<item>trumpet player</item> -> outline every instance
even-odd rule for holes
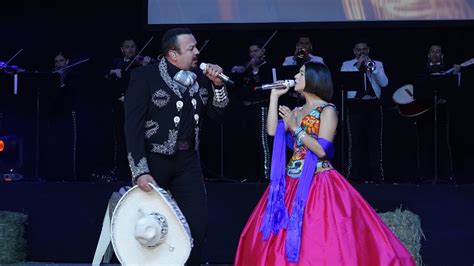
[[[303,65],[304,63],[311,62],[320,63],[324,64],[324,61],[322,57],[311,54],[313,49],[313,46],[311,41],[309,37],[303,36],[302,36],[298,38],[294,54],[286,57],[282,65],[285,66],[299,65]]]
[[[381,100],[382,89],[388,85],[388,79],[385,73],[382,62],[373,60],[369,56],[370,48],[367,42],[363,41],[359,41],[353,46],[354,59],[343,62],[341,68],[341,72],[360,72],[364,79],[363,88],[347,89],[347,115],[346,113],[348,144],[348,153],[347,176],[357,182],[367,181],[379,183],[383,181],[382,150],[382,137],[383,113],[380,98]]]

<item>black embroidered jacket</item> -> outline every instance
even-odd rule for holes
[[[159,63],[138,68],[132,71],[128,90],[125,99],[125,132],[129,163],[134,183],[139,176],[150,173],[147,162],[146,154],[152,152],[171,156],[175,153],[181,122],[193,123],[195,146],[196,151],[199,146],[199,132],[202,119],[204,114],[213,119],[218,119],[223,116],[224,110],[228,103],[227,93],[225,87],[219,89],[215,88],[209,79],[198,69],[192,71],[198,76],[192,86],[185,87],[172,79],[179,69],[169,63],[163,58]],[[182,112],[184,105],[192,105],[192,118],[183,119]],[[189,97],[183,97],[184,93],[188,93]]]

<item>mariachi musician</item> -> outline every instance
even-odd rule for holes
[[[419,72],[421,76],[417,78],[413,77],[414,84],[407,84],[396,90],[392,97],[398,108],[401,115],[414,118],[416,134],[417,176],[419,181],[423,181],[430,180],[434,182],[438,181],[438,176],[442,179],[453,181],[454,174],[452,154],[451,153],[450,125],[451,115],[450,115],[457,106],[455,100],[452,96],[458,96],[456,92],[456,86],[460,86],[461,77],[460,72],[461,68],[474,63],[474,59],[469,60],[459,65],[455,64],[450,68],[445,62],[444,54],[441,45],[437,44],[432,44],[429,49],[426,63]],[[447,95],[451,96],[449,102]]]
[[[237,146],[245,151],[246,156],[242,157],[245,162],[247,174],[249,176],[256,177],[258,181],[264,178],[269,178],[270,166],[270,149],[268,137],[265,129],[270,91],[254,90],[259,86],[273,82],[272,69],[274,67],[270,60],[267,59],[265,53],[265,47],[268,42],[264,44],[259,40],[252,40],[248,46],[248,50],[249,60],[243,65],[234,65],[231,71],[237,76],[238,84],[242,88],[236,91],[236,95],[242,104],[239,115],[240,116],[244,115],[245,119],[241,119],[242,133],[245,139],[250,140],[246,143]],[[258,144],[255,152],[249,155],[247,153],[251,146],[255,148],[255,144]]]
[[[64,52],[60,51],[54,54],[54,66],[51,73],[60,75],[57,81],[56,78],[49,88],[42,92],[44,101],[47,107],[45,130],[45,142],[46,147],[42,149],[45,160],[41,164],[43,175],[49,180],[59,181],[70,180],[76,180],[77,176],[76,158],[77,130],[77,107],[78,99],[77,95],[81,87],[80,80],[80,73],[72,69],[76,64],[70,64],[70,59]]]
[[[312,54],[313,50],[313,45],[309,37],[305,36],[302,36],[297,39],[294,55],[290,56],[287,56],[282,64],[284,66],[288,66],[297,65],[299,66],[307,62],[311,62],[320,63],[324,64],[324,61],[322,57],[318,56]]]
[[[114,59],[111,66],[107,71],[105,78],[109,80],[118,80],[116,88],[113,88],[113,94],[115,98],[122,102],[127,88],[130,74],[130,71],[137,67],[147,65],[155,61],[151,57],[147,56],[137,56],[137,48],[134,39],[128,38],[123,40],[120,49],[122,53],[122,56]]]
[[[446,87],[438,92],[436,107],[433,99],[428,98],[419,100],[419,102],[425,102],[428,109],[435,106],[432,111],[425,114],[416,116],[416,127],[418,139],[418,164],[419,166],[417,174],[419,181],[431,180],[434,182],[438,182],[438,177],[447,181],[453,181],[454,176],[453,161],[451,150],[451,140],[449,139],[450,123],[450,111],[448,107],[455,107],[448,103],[448,98],[443,91],[449,94],[456,88],[456,83],[449,87],[448,83],[440,81],[439,84]],[[460,75],[461,65],[455,64],[452,68],[448,69],[449,65],[445,63],[444,55],[441,44],[434,44],[430,46],[427,56],[427,62],[425,71],[421,72],[428,76],[449,75],[455,75],[456,77],[452,79],[460,85]],[[415,84],[415,90],[417,89]]]
[[[124,105],[123,107],[124,97],[129,83],[131,70],[141,66],[146,66],[157,61],[148,56],[141,56],[139,52],[137,55],[137,48],[135,40],[131,38],[127,38],[122,41],[120,49],[122,53],[122,56],[114,59],[111,66],[107,70],[105,76],[106,80],[108,80],[110,89],[112,93],[113,132],[114,138],[114,146],[113,171],[114,179],[129,180],[131,174],[128,166],[128,162],[126,156],[126,152],[124,132]],[[141,50],[142,52],[146,48],[146,44]],[[153,37],[146,43],[149,44]]]

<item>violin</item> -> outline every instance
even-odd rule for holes
[[[158,63],[158,60],[148,56],[143,56],[141,55],[137,57],[135,61],[136,61],[136,63],[140,65],[145,65],[143,64],[147,61],[145,61],[147,57],[150,58],[150,62],[147,64],[153,64]]]
[[[4,62],[1,62],[0,60],[0,73],[10,74],[10,75],[22,72],[26,72],[26,70],[19,67],[15,65],[9,65]]]
[[[0,73],[2,72],[8,74],[15,74],[21,72],[25,72],[25,70],[18,67],[19,66],[13,65],[9,65],[10,62],[19,54],[24,50],[22,49],[21,49],[7,61],[5,62],[1,62],[0,60]]]
[[[146,47],[147,47],[149,43],[153,40],[154,36],[151,36],[149,40],[148,41],[137,54],[131,61],[124,70],[125,71],[127,71],[132,65],[132,64],[136,63],[138,58],[142,57],[142,63],[139,65],[143,65],[143,63],[146,57],[142,56],[141,54]],[[152,63],[152,59],[149,57],[147,57],[151,59],[150,62],[151,63]]]
[[[258,63],[260,64],[258,67],[262,65],[264,63],[266,63],[264,59],[265,58],[251,58],[251,60],[242,68],[239,66],[237,69],[236,68],[234,73],[243,73],[251,66],[257,62],[254,62],[259,60],[257,59],[263,59],[263,63],[261,62]],[[275,30],[265,43],[260,48],[260,50],[266,49],[265,48],[277,33],[278,31],[279,30]],[[261,57],[263,55],[258,55],[258,57]],[[234,67],[233,70],[234,72]],[[238,71],[240,72],[237,72]]]

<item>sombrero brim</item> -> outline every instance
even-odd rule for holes
[[[156,188],[150,192],[144,192],[136,186],[125,193],[118,203],[114,211],[111,221],[111,238],[114,250],[117,257],[121,264],[132,264],[143,265],[147,264],[162,265],[184,265],[190,253],[192,246],[192,241],[187,223],[178,207],[167,192],[160,188]],[[143,247],[135,238],[135,225],[141,215],[139,211],[141,209],[145,213],[151,213],[156,212],[166,217],[168,225],[168,232],[165,242],[153,248]]]

